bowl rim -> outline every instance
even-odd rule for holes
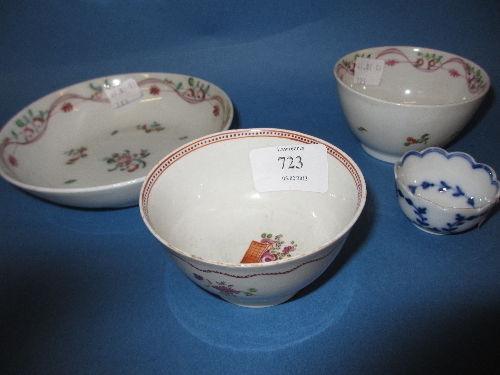
[[[446,210],[467,210],[480,211],[485,209],[485,207],[490,207],[498,203],[500,196],[500,182],[497,178],[495,170],[487,164],[477,162],[470,154],[460,151],[455,151],[449,152],[444,149],[437,147],[430,147],[421,151],[413,150],[406,152],[399,161],[394,164],[394,178],[404,188],[408,195],[417,199],[422,199]],[[455,158],[461,158],[468,161],[472,169],[482,169],[489,175],[491,184],[496,187],[496,192],[490,201],[481,206],[473,208],[465,207],[458,207],[444,206],[437,203],[424,197],[413,194],[407,186],[403,183],[399,177],[399,170],[404,166],[404,162],[411,156],[416,156],[420,159],[422,159],[427,155],[431,154],[436,153],[442,155],[448,160]]]
[[[38,102],[45,100],[51,97],[58,98],[61,92],[66,92],[77,87],[96,81],[120,77],[126,77],[143,76],[143,80],[151,77],[149,76],[176,76],[188,79],[190,78],[208,83],[213,87],[216,87],[227,100],[231,110],[224,128],[228,129],[231,125],[234,118],[234,105],[228,94],[219,86],[202,78],[191,75],[179,73],[154,71],[153,72],[143,71],[135,71],[133,72],[125,72],[96,77],[77,82],[53,91],[38,98],[24,107],[3,124],[0,129],[0,135],[6,126],[14,121]],[[6,173],[0,167],[0,176],[13,185],[32,194],[60,195],[66,197],[74,195],[89,194],[109,191],[115,189],[138,184],[142,184],[148,174],[146,173],[142,176],[109,184],[84,187],[49,187],[30,184],[19,180]]]
[[[361,170],[351,157],[334,145],[319,138],[296,131],[274,128],[249,128],[247,129],[239,129],[227,130],[219,133],[201,137],[186,144],[173,151],[163,158],[148,174],[141,188],[139,199],[139,207],[141,216],[146,226],[154,236],[161,243],[169,250],[173,251],[175,256],[181,256],[190,259],[195,259],[205,264],[214,266],[243,269],[270,267],[286,263],[298,262],[309,256],[326,248],[348,234],[359,218],[365,206],[367,195],[366,181]],[[296,256],[264,263],[248,263],[248,264],[224,262],[207,259],[191,254],[172,245],[158,234],[148,219],[147,208],[147,202],[145,196],[149,181],[164,165],[171,165],[197,149],[217,144],[222,140],[232,140],[244,138],[259,137],[283,138],[284,134],[291,136],[293,140],[309,144],[324,144],[331,151],[342,157],[349,165],[358,177],[361,192],[358,196],[358,204],[350,220],[337,235],[325,243],[311,250]],[[200,145],[193,149],[193,148],[196,143]],[[151,191],[155,184],[150,187]]]
[[[428,47],[410,46],[373,46],[375,47],[370,47],[351,52],[338,59],[333,68],[333,71],[336,82],[349,91],[367,99],[393,106],[413,108],[432,108],[453,107],[480,100],[489,92],[491,85],[491,80],[489,75],[484,68],[471,60],[456,54],[449,52]],[[443,53],[447,54],[473,64],[479,69],[480,69],[485,79],[485,87],[480,94],[475,97],[465,100],[456,102],[439,104],[420,104],[402,103],[381,99],[371,96],[359,91],[355,90],[340,79],[337,73],[337,66],[350,55],[360,53],[374,49],[393,49],[391,48],[399,49],[397,48],[423,49],[429,51]]]

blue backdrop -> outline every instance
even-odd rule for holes
[[[236,111],[233,128],[270,127],[292,129],[321,138],[347,152],[364,171],[369,193],[366,208],[337,259],[320,278],[287,303],[269,309],[246,309],[232,305],[198,288],[181,273],[142,222],[138,207],[115,210],[85,210],[59,206],[37,199],[0,179],[0,374],[478,374],[500,369],[500,213],[496,212],[481,228],[456,236],[432,236],[413,227],[400,212],[394,191],[393,166],[368,157],[350,131],[340,107],[333,74],[333,64],[346,53],[367,47],[387,45],[413,45],[445,50],[468,58],[485,68],[493,85],[477,115],[447,150],[463,150],[500,172],[500,104],[496,93],[500,80],[500,2],[484,0],[401,1],[397,0],[307,1],[296,0],[212,1],[128,0],[14,1],[0,1],[0,125],[35,100],[60,88],[96,77],[137,71],[179,73],[199,77],[218,85],[232,98]]]

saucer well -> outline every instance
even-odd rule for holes
[[[150,169],[166,155],[186,143],[203,136],[227,130],[231,124],[234,112],[231,101],[224,91],[211,83],[186,75],[163,73],[132,73],[94,79],[76,84],[54,92],[29,105],[12,118],[0,132],[0,175],[14,185],[32,194],[47,200],[64,205],[93,208],[127,207],[138,204],[140,188]],[[117,102],[113,96],[128,91],[136,94],[132,101]],[[132,82],[133,86],[130,90],[127,85]]]

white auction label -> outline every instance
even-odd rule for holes
[[[121,83],[119,85],[107,88],[104,90],[107,96],[114,108],[119,108],[143,96],[136,82],[133,78],[129,78]]]
[[[385,62],[384,60],[369,58],[365,58],[357,57],[354,74],[354,84],[369,85],[379,85],[381,80],[384,66]]]
[[[294,190],[325,193],[328,189],[328,167],[327,150],[325,146],[321,144],[293,144],[295,145],[270,147],[255,149],[251,150],[249,154],[255,188],[259,192],[277,191],[286,190]]]

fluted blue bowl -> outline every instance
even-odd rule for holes
[[[440,148],[433,147],[420,151],[408,151],[394,167],[397,198],[402,211],[407,218],[418,228],[433,234],[451,234],[463,232],[480,225],[490,211],[499,200],[500,194],[500,185],[494,170],[486,164],[477,163],[469,154],[461,152],[448,152]]]

